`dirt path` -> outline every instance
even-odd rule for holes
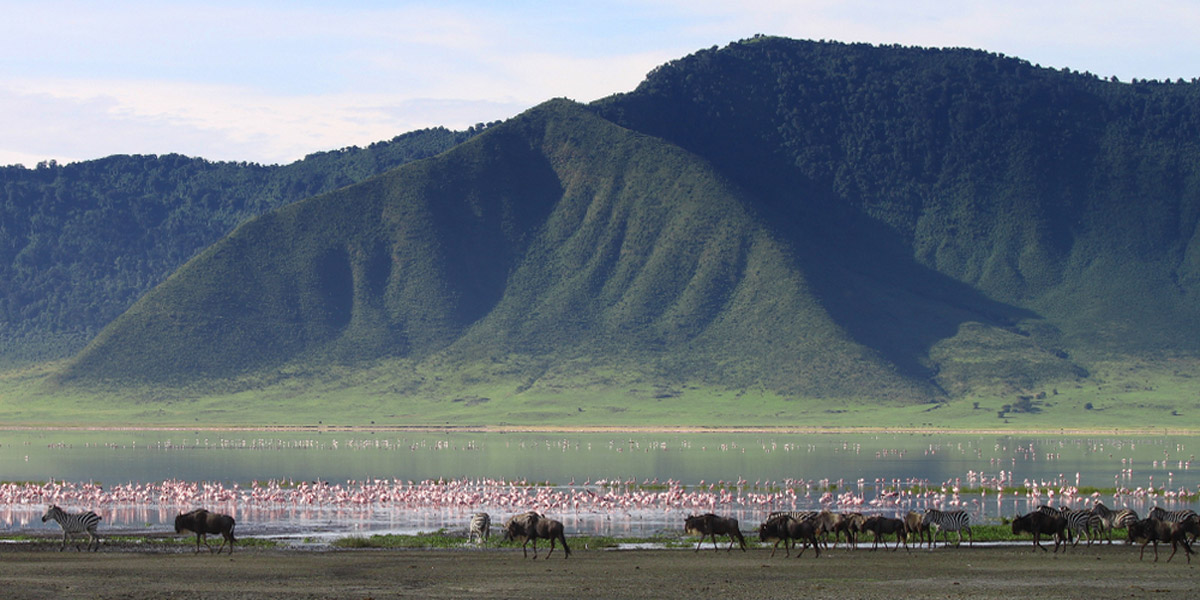
[[[1200,586],[1200,558],[1188,565],[1181,554],[1168,564],[1169,547],[1158,563],[1138,560],[1137,549],[1121,545],[1072,551],[1067,555],[1035,554],[1027,547],[898,552],[830,550],[815,559],[810,549],[802,559],[773,557],[764,549],[733,553],[683,550],[590,551],[578,547],[568,561],[556,553],[550,560],[524,560],[519,550],[340,551],[320,552],[253,550],[218,556],[177,551],[152,553],[110,548],[95,554],[22,549],[18,545],[0,548],[0,597],[15,600],[51,598],[231,598],[710,598],[714,599],[815,598],[1024,598],[1192,598]]]

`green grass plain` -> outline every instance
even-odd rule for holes
[[[785,396],[762,389],[727,389],[699,383],[666,383],[633,370],[607,372],[587,369],[544,374],[533,383],[519,372],[497,376],[506,366],[440,369],[407,361],[381,361],[366,369],[327,366],[227,382],[227,388],[146,386],[78,388],[55,385],[53,364],[0,373],[0,424],[10,426],[199,427],[479,427],[566,430],[597,428],[636,429],[717,428],[993,431],[1106,431],[1139,433],[1200,431],[1200,381],[1195,360],[1132,361],[1095,364],[1089,377],[1024,392],[1030,412],[1016,412],[1021,400],[1017,394],[957,398],[935,403],[905,404],[870,398],[813,398]]]

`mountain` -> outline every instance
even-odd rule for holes
[[[586,105],[555,99],[436,156],[406,164],[367,181],[288,205],[253,219],[199,254],[110,324],[62,372],[63,382],[116,381],[182,384],[285,372],[297,365],[371,365],[392,359],[490,378],[514,395],[565,379],[598,383],[632,369],[671,386],[702,385],[761,389],[786,396],[890,399],[917,403],[1087,378],[1090,364],[1115,357],[1196,356],[1200,351],[1197,226],[1200,215],[1200,85],[1194,83],[1117,82],[978,51],[847,45],[761,37],[700,52],[658,68],[634,91]]]
[[[455,132],[440,128],[413,132],[363,148],[353,147],[313,154],[284,167],[241,163],[219,163],[176,155],[152,156],[119,156],[65,165],[47,162],[34,169],[17,166],[0,167],[0,365],[67,357],[81,349],[94,335],[184,262],[247,219],[295,201],[359,181],[409,161],[437,154],[483,130],[478,126],[471,131]]]

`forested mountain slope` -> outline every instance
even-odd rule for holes
[[[75,352],[138,298],[190,258],[247,219],[296,200],[357,182],[406,162],[441,152],[477,133],[433,129],[415,132],[366,147],[316,153],[285,167],[240,163],[219,163],[176,155],[152,156],[117,156],[66,165],[44,163],[33,169],[17,166],[0,167],[0,364],[66,357]]]
[[[1196,356],[1200,351],[1197,226],[1200,215],[1200,87],[1195,83],[1120,83],[978,51],[883,47],[758,38],[686,57],[656,69],[638,89],[585,106],[552,100],[439,156],[399,167],[380,177],[264,214],[203,252],[109,326],[64,372],[63,381],[183,382],[279,371],[296,364],[364,365],[394,359],[497,378],[515,395],[570,372],[578,381],[598,381],[630,367],[672,384],[699,383],[806,397],[874,398],[921,402],[1085,377],[1092,361],[1114,357]]]
[[[711,160],[716,168],[754,193],[758,209],[784,225],[777,233],[794,241],[821,234],[847,243],[842,261],[863,256],[855,270],[894,271],[893,261],[911,262],[968,285],[991,298],[1031,309],[1060,327],[1072,352],[1109,353],[1200,350],[1200,304],[1196,296],[1200,282],[1200,83],[1114,82],[1088,74],[1039,68],[1019,59],[977,51],[887,47],[758,38],[689,56],[656,69],[636,91],[599,102],[600,113],[624,125],[672,141]],[[838,319],[871,346],[901,345],[910,332],[890,331],[886,320],[859,317],[886,311],[890,300],[879,295]],[[851,292],[852,284],[834,275],[827,283],[827,297]],[[884,238],[894,245],[886,252],[860,253],[865,244]]]

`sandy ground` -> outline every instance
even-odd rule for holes
[[[229,598],[702,598],[725,599],[805,598],[1087,598],[1195,598],[1200,587],[1200,558],[1188,565],[1182,553],[1166,564],[1169,547],[1157,564],[1150,553],[1140,562],[1137,548],[1121,545],[1075,549],[1066,554],[1035,553],[1027,546],[906,551],[830,550],[815,558],[810,549],[803,558],[769,557],[769,549],[753,548],[749,551],[634,550],[604,551],[579,548],[565,561],[558,550],[550,560],[523,559],[519,549],[297,551],[250,549],[227,555],[194,554],[180,549],[150,552],[131,547],[105,547],[98,553],[57,552],[57,546],[0,545],[0,597],[15,600],[51,598]]]

